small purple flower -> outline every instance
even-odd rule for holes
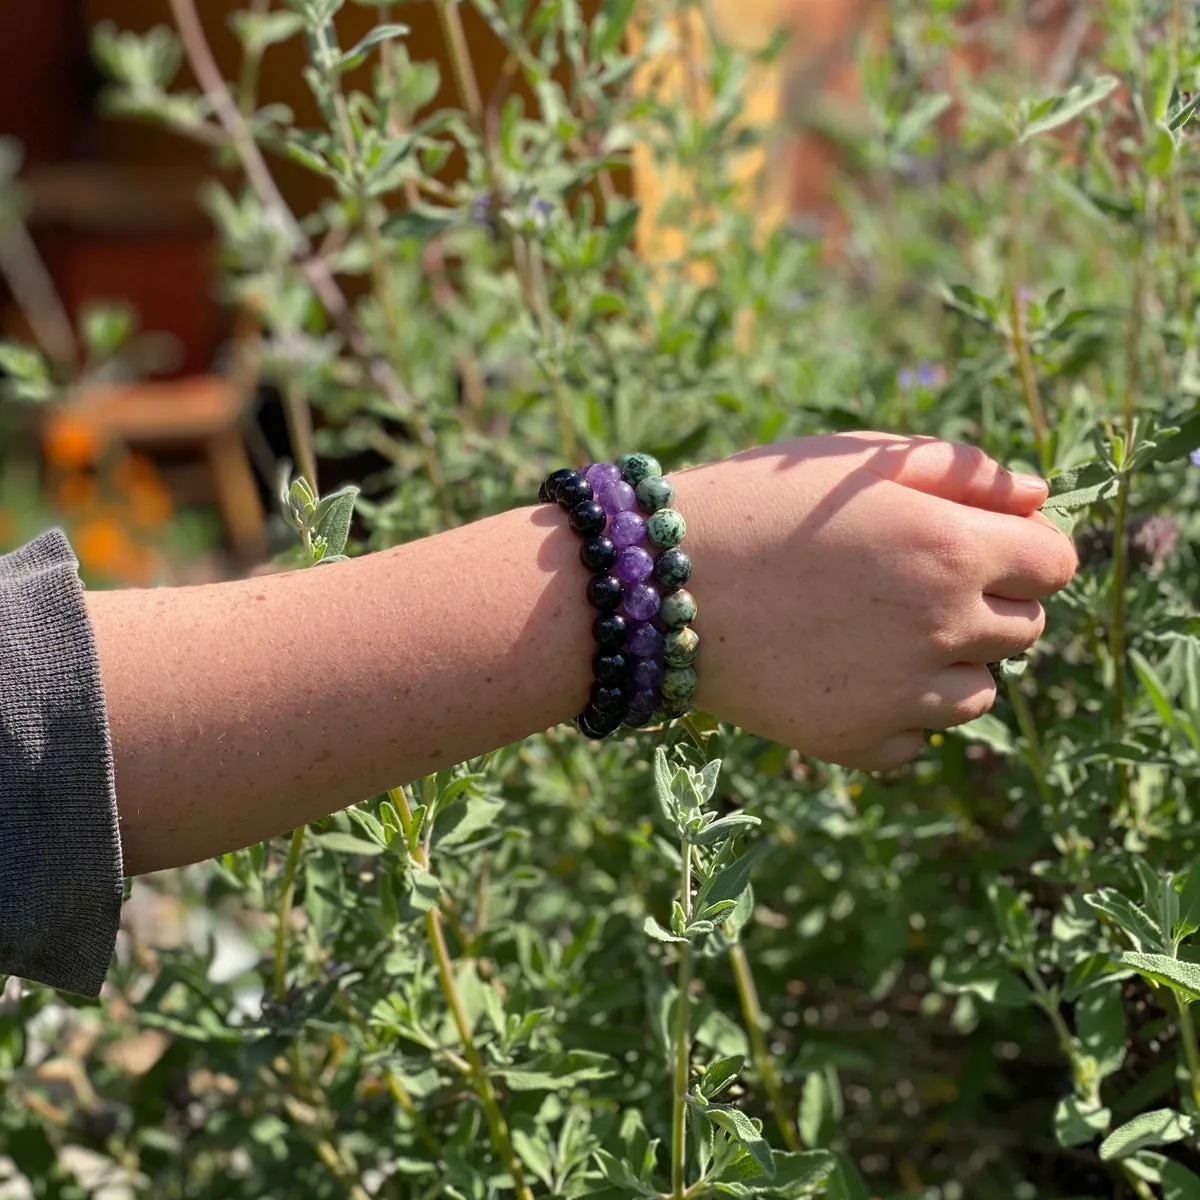
[[[484,193],[477,197],[472,204],[471,219],[474,224],[482,226],[490,226],[491,220],[492,198],[490,194]]]
[[[897,384],[901,390],[908,391],[918,386],[925,388],[933,388],[939,386],[945,382],[946,374],[945,369],[939,364],[922,362],[915,368],[902,368],[897,375]]]
[[[1191,464],[1200,468],[1200,449],[1191,452],[1189,456]]]

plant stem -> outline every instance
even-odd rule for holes
[[[1145,205],[1135,266],[1129,325],[1125,349],[1126,369],[1122,409],[1124,446],[1124,456],[1128,457],[1132,449],[1140,374],[1141,346],[1147,283],[1149,250],[1157,214],[1157,186],[1153,180],[1146,180]],[[1126,710],[1125,603],[1127,569],[1126,537],[1131,477],[1122,470],[1117,491],[1113,541],[1112,612],[1109,634],[1109,647],[1113,673],[1113,734],[1116,741],[1123,741]],[[1127,810],[1130,800],[1130,777],[1128,764],[1118,763],[1116,767],[1121,811]]]
[[[368,1192],[353,1179],[347,1166],[332,1144],[327,1139],[321,1138],[315,1142],[315,1151],[324,1165],[345,1188],[352,1200],[372,1200]]]
[[[511,1175],[518,1200],[533,1200],[532,1192],[525,1181],[522,1166],[514,1150],[505,1119],[500,1109],[491,1080],[474,1039],[470,1023],[455,980],[453,960],[445,939],[440,906],[434,903],[426,915],[426,931],[438,971],[442,990],[462,1042],[471,1082],[483,1106],[494,1150],[504,1163]],[[406,790],[400,787],[389,790],[388,795],[397,811],[407,843],[412,846],[413,817]],[[427,849],[418,841],[413,857],[419,867],[428,872],[430,864]]]
[[[1023,228],[1026,170],[1020,150],[1014,150],[1009,174],[1010,204],[1010,247],[1009,256],[1010,278],[1010,330],[1012,346],[1017,360],[1018,375],[1028,410],[1043,472],[1051,466],[1047,420],[1038,387],[1036,371],[1029,343],[1021,295],[1026,275],[1025,249]]]
[[[55,285],[25,225],[17,218],[0,231],[0,276],[6,283],[28,324],[36,342],[57,369],[62,382],[73,381],[77,367],[78,349],[72,323]]]
[[[1057,814],[1058,806],[1057,798],[1049,781],[1042,749],[1035,724],[1026,698],[1020,688],[1018,681],[1009,678],[1007,682],[1008,694],[1016,715],[1019,727],[1029,746],[1029,759],[1038,792],[1043,802],[1052,814]]]
[[[244,117],[249,117],[253,110],[257,96],[259,76],[264,49],[256,46],[245,51],[237,91],[237,107]],[[251,11],[254,17],[260,17],[268,11],[271,0],[252,0]]]
[[[285,422],[287,427],[289,441],[299,469],[313,491],[318,492],[317,473],[317,463],[314,441],[312,413],[307,398],[294,378],[286,378],[282,384]]]
[[[682,1200],[685,1193],[686,1145],[686,1103],[690,1066],[690,990],[693,968],[693,954],[691,942],[680,947],[678,971],[672,1123],[672,1163],[671,1172],[672,1196],[677,1200]],[[692,919],[692,846],[685,842],[682,849],[682,861],[680,887],[680,899],[687,923]]]
[[[1135,1193],[1140,1200],[1156,1200],[1154,1193],[1149,1185],[1126,1166],[1122,1166],[1122,1172]]]
[[[286,1003],[287,996],[286,981],[288,922],[293,902],[296,877],[306,826],[300,826],[292,833],[282,881],[283,887],[277,917],[274,974],[276,998],[281,1004]]]
[[[1197,1042],[1197,1036],[1190,1005],[1177,998],[1180,1031],[1190,1078],[1193,1100],[1199,1112],[1200,1110],[1200,1047]]]
[[[784,1143],[789,1152],[801,1149],[798,1130],[787,1108],[780,1081],[775,1072],[773,1060],[766,1045],[762,1029],[762,1013],[751,964],[743,946],[739,942],[730,949],[730,957],[747,1032],[751,1045],[753,1061],[760,1075]]]

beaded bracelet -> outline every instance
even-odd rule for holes
[[[634,729],[687,713],[698,682],[693,665],[700,641],[690,624],[698,610],[693,596],[683,588],[693,572],[689,557],[679,548],[687,530],[683,516],[673,508],[674,490],[652,455],[626,454],[616,463],[594,463],[580,472],[565,468],[552,473],[538,490],[541,502],[557,502],[568,514],[569,525],[583,538],[580,559],[593,574],[586,593],[598,613],[592,628],[598,651],[593,661],[593,683],[588,707],[576,718],[579,729],[591,738],[604,738],[623,724]]]

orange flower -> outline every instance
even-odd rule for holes
[[[132,521],[138,527],[152,529],[162,526],[170,519],[173,509],[171,498],[152,462],[142,456],[130,455],[119,464],[114,474],[114,481],[118,489],[124,494]]]
[[[85,569],[115,581],[131,583],[148,583],[153,576],[157,563],[156,557],[152,551],[132,539],[117,519],[109,513],[88,519],[75,529],[72,540],[81,564]]]
[[[44,453],[49,464],[68,470],[78,470],[91,465],[97,460],[101,451],[101,436],[96,426],[81,414],[70,412],[61,412],[53,417],[45,429],[43,436]]]
[[[84,513],[96,507],[98,496],[98,491],[95,479],[89,473],[75,472],[65,476],[56,484],[53,494],[56,505],[65,513]]]

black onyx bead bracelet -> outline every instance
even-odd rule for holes
[[[561,469],[552,473],[539,489],[539,501],[556,503],[567,512],[569,524],[582,539],[579,557],[592,576],[587,587],[588,602],[598,611],[592,628],[597,651],[593,661],[593,683],[588,706],[576,720],[581,731],[591,738],[604,738],[624,724],[633,729],[687,713],[698,682],[694,666],[700,639],[691,626],[697,611],[695,599],[684,588],[691,578],[692,562],[680,547],[687,529],[683,516],[674,508],[674,489],[652,456],[638,453],[623,456],[617,463],[595,463],[580,471]]]

